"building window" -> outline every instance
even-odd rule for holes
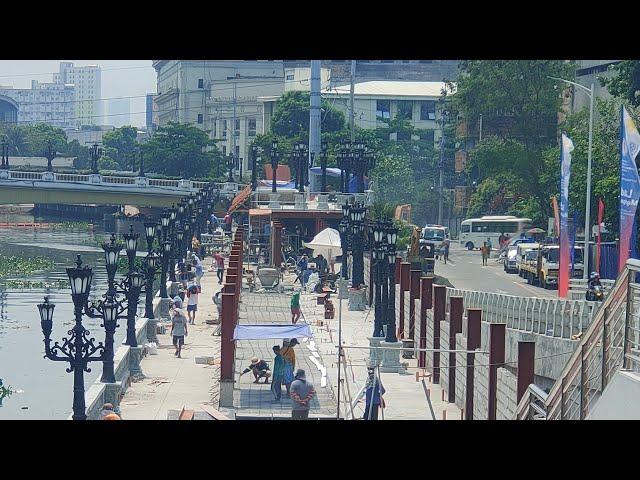
[[[390,117],[390,101],[388,100],[377,100],[376,103],[376,117],[378,118],[389,119]]]
[[[427,141],[425,142],[430,142],[431,145],[433,145],[435,141],[434,130],[428,130],[421,134],[421,139]]]
[[[227,147],[224,144],[222,147],[222,155],[225,156],[226,156]]]
[[[413,105],[413,101],[407,101],[399,100],[397,102],[398,110],[396,116],[396,118],[408,120],[412,120]]]
[[[225,138],[227,137],[227,120],[222,120],[221,127],[221,129],[222,137]]]
[[[198,114],[197,117],[197,122],[198,124],[202,124],[203,122],[203,114]]]
[[[255,136],[256,134],[256,119],[254,118],[249,118],[248,121],[248,135],[251,136]]]
[[[435,120],[436,105],[436,101],[422,101],[421,104],[420,116],[420,120]]]
[[[212,123],[212,138],[216,138],[217,136],[217,122],[214,120]]]
[[[239,170],[240,166],[240,158],[239,156],[240,152],[240,148],[237,144],[235,147],[234,161],[235,159],[235,169],[238,170]]]
[[[198,79],[198,89],[203,89],[204,87],[204,80],[202,79]]]
[[[291,81],[294,80],[294,75],[292,74],[288,75],[287,74],[286,79],[287,81]]]

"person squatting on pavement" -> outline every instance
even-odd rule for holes
[[[270,374],[268,364],[263,360],[256,357],[251,358],[251,365],[244,370],[244,371],[240,373],[240,377],[245,374],[251,371],[253,374],[255,379],[254,383],[259,383],[260,377],[265,379],[264,383],[266,384],[270,382],[268,381]]]
[[[310,407],[310,403],[316,393],[313,384],[306,380],[305,371],[302,369],[298,369],[296,373],[294,382],[291,385],[290,392],[290,396],[293,400],[292,405],[292,419],[299,420],[308,419]]]

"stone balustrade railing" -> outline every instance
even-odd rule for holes
[[[120,185],[128,185],[145,188],[148,187],[190,190],[199,189],[203,188],[209,184],[208,182],[185,180],[158,179],[146,177],[131,177],[95,174],[79,174],[47,172],[32,172],[22,171],[0,170],[0,180],[26,180],[59,183],[69,182],[74,183]],[[214,183],[215,187],[222,193],[231,194],[235,194],[239,191],[241,186],[234,182],[227,182],[225,183]]]
[[[573,335],[585,331],[591,323],[594,314],[599,306],[599,302],[588,302],[584,300],[570,300],[514,296],[510,295],[447,288],[447,297],[456,296],[463,297],[464,308],[482,308],[482,320],[492,323],[506,323],[509,328],[556,337],[568,339]]]

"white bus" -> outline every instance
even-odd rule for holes
[[[461,245],[465,246],[469,250],[481,247],[483,243],[489,238],[491,241],[493,249],[499,249],[499,243],[498,241],[501,234],[507,234],[511,238],[516,237],[530,228],[531,223],[531,219],[527,218],[520,218],[513,216],[482,216],[484,217],[468,219],[461,222],[461,227],[459,240]]]

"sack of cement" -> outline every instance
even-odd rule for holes
[[[158,353],[158,347],[157,343],[153,342],[149,342],[151,343],[147,343],[144,345],[146,350],[147,350],[147,353],[151,355],[157,355]]]

